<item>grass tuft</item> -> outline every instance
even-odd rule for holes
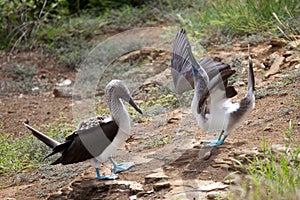
[[[297,21],[295,16],[299,16],[300,12],[300,4],[295,0],[287,1],[269,0],[271,1],[259,0],[236,0],[226,1],[222,0],[212,1],[205,1],[200,0],[196,1],[191,1],[188,3],[184,3],[180,1],[183,5],[178,9],[173,11],[178,20],[188,29],[188,32],[193,32],[197,38],[201,38],[204,40],[200,41],[203,45],[208,46],[212,44],[220,44],[232,41],[233,38],[245,35],[250,35],[254,34],[263,35],[267,37],[278,35],[283,35],[279,28],[283,29],[289,33],[299,33],[299,27],[293,24]],[[284,21],[284,24],[279,22]],[[183,6],[184,4],[189,6]]]
[[[14,138],[12,134],[6,134],[0,133],[0,170],[0,175],[8,176],[13,174],[22,172],[30,170],[39,166],[46,163],[43,159],[51,150],[45,145],[40,141],[30,134],[26,134],[23,138]],[[37,129],[43,132],[47,135],[59,141],[63,141],[65,136],[70,134],[74,127],[69,125],[64,122],[64,118],[62,115],[58,120],[54,122],[43,127],[38,127],[34,125]],[[25,127],[24,126],[24,131],[27,131]]]
[[[262,147],[264,157],[256,157],[252,160],[249,160],[250,165],[245,165],[241,164],[248,174],[239,185],[232,187],[232,192],[230,195],[230,199],[261,199],[274,200],[287,199],[294,200],[299,199],[300,195],[300,173],[299,158],[300,146],[295,143],[291,140],[293,133],[293,123],[290,122],[288,130],[284,132],[285,136],[289,138],[287,141],[286,148],[280,152],[272,150],[264,140]]]

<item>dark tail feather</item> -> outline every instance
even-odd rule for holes
[[[25,122],[24,125],[31,131],[33,132],[31,133],[41,141],[51,148],[53,149],[55,147],[60,144],[60,143],[51,138],[40,132],[36,130],[27,124]]]
[[[52,152],[45,157],[44,159],[48,158],[49,157],[58,153],[61,153],[62,152],[70,146],[71,141],[67,141],[67,142],[62,143],[54,147]],[[60,162],[61,157],[59,158],[55,161],[52,163],[50,164],[52,165],[59,164]]]
[[[250,45],[248,45],[248,63],[249,67],[248,72],[248,93],[254,94],[253,93],[255,89],[255,81],[253,69],[253,65],[252,60],[250,54]]]

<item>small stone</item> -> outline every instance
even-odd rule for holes
[[[129,200],[136,200],[137,199],[137,195],[133,195],[129,197]]]
[[[275,152],[284,152],[288,149],[286,147],[280,144],[275,144],[271,146],[271,150]]]
[[[201,156],[202,159],[207,160],[209,159],[212,154],[211,155],[211,151],[206,151],[208,152],[204,153],[203,157]],[[200,155],[199,156],[200,158]]]
[[[18,174],[14,176],[13,181],[13,182],[15,185],[19,185],[24,182],[28,181],[28,177],[24,174]]]
[[[284,57],[288,57],[292,55],[294,53],[291,51],[287,51],[284,53],[283,54]]]
[[[220,199],[221,195],[219,192],[211,192],[207,194],[206,197],[208,199]]]
[[[220,190],[224,189],[228,187],[228,185],[226,185],[220,182],[215,182],[207,185],[203,185],[197,188],[197,190],[199,190],[203,192],[207,192],[215,190]]]
[[[289,46],[296,49],[299,45],[300,44],[300,40],[298,39],[299,40],[294,40],[288,43],[288,47]]]
[[[241,81],[237,81],[232,85],[235,86],[242,86],[246,85],[245,82]]]
[[[69,79],[67,79],[63,81],[60,83],[55,84],[58,86],[70,86],[72,83],[73,82]]]
[[[284,57],[277,54],[272,54],[273,58],[274,56],[274,61],[270,67],[269,71],[266,73],[265,77],[268,77],[275,74],[279,72],[280,68],[280,67],[283,63],[285,58]]]
[[[153,185],[154,192],[155,191],[161,191],[159,190],[170,188],[170,183],[168,182],[159,182],[161,183],[157,183]]]
[[[217,164],[226,164],[230,165],[233,163],[229,160],[217,159],[216,159],[213,161]]]
[[[213,164],[212,167],[217,168],[219,168],[227,170],[231,168],[231,166],[227,164]]]
[[[264,131],[271,131],[272,130],[271,125],[273,124],[270,124],[266,126],[263,130]]]
[[[269,122],[274,120],[274,117],[272,116],[265,116],[264,118],[265,122]]]
[[[38,87],[34,87],[30,90],[32,90],[32,92],[36,92],[40,90],[40,88]]]
[[[228,185],[232,185],[236,184],[236,183],[235,179],[226,179],[228,180],[224,180],[223,183]]]
[[[169,177],[162,172],[156,172],[158,173],[153,173],[146,176],[145,179],[145,184],[154,183],[164,179],[168,179]]]

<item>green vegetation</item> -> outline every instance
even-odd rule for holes
[[[36,167],[42,163],[43,163],[43,158],[50,152],[49,148],[33,136],[34,135],[29,134],[24,126],[24,133],[26,130],[26,135],[22,138],[14,138],[14,136],[10,134],[4,134],[0,133],[0,169],[0,175],[9,175],[17,172],[21,172]],[[65,136],[71,133],[71,131],[75,128],[65,123],[64,122],[64,117],[62,116],[58,120],[50,124],[43,127],[36,127],[37,129],[42,131],[49,136],[59,141],[63,141]]]
[[[284,32],[286,35],[299,33],[299,21],[296,20],[300,13],[300,2],[295,0],[287,1],[282,1],[272,0],[268,1],[264,0],[236,0],[226,1],[222,0],[212,1],[201,1],[191,1],[185,5],[185,9],[174,9],[174,11],[181,23],[185,25],[189,32],[193,31],[197,38],[201,38],[200,42],[207,45],[216,44],[222,44],[231,41],[234,37],[255,34],[271,37],[276,37],[281,36]],[[173,8],[181,8],[174,4]]]
[[[166,108],[175,108],[179,107],[179,102],[175,94],[176,93],[173,93],[167,88],[155,86],[154,86],[150,88],[150,90],[147,94],[146,98],[144,102],[147,104],[146,107],[150,107],[154,105],[158,104]]]
[[[164,136],[166,137],[161,136],[157,136],[153,138],[154,139],[148,142],[146,142],[146,145],[150,148],[159,147],[157,146],[162,146],[169,143],[173,140],[173,136]]]
[[[272,200],[287,199],[298,199],[300,194],[299,190],[300,184],[300,172],[299,159],[300,147],[297,142],[293,140],[293,130],[294,126],[292,122],[290,122],[289,130],[284,132],[285,136],[287,140],[285,147],[282,151],[278,152],[271,149],[264,140],[262,147],[263,153],[263,157],[256,157],[252,160],[249,160],[249,165],[245,165],[241,164],[246,171],[248,175],[243,181],[240,185],[234,188],[231,194],[231,199],[236,199],[237,197],[241,199],[268,199]]]
[[[62,0],[46,1],[42,0],[18,1],[1,0],[0,4],[1,8],[0,15],[0,21],[2,25],[0,31],[0,49],[12,50],[42,48],[52,53],[60,63],[75,68],[83,59],[87,52],[100,41],[106,38],[103,35],[116,33],[133,28],[145,26],[151,26],[163,23],[167,26],[176,24],[187,29],[189,34],[195,35],[198,41],[205,46],[228,43],[237,37],[255,34],[266,38],[283,36],[289,40],[294,40],[294,34],[300,34],[299,25],[300,3],[296,0],[286,0],[282,1],[272,0],[235,0],[227,1],[223,0],[211,1],[204,0],[188,1],[178,0],[172,1],[166,0],[158,1],[112,0],[101,1],[97,0]]]

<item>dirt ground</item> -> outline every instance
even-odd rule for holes
[[[115,158],[118,162],[125,161],[134,161],[136,165],[128,171],[119,173],[119,178],[114,181],[98,181],[95,172],[88,162],[65,166],[44,166],[27,173],[20,173],[10,177],[3,177],[13,183],[0,191],[0,199],[131,199],[189,199],[226,198],[232,176],[228,176],[240,167],[233,160],[260,154],[262,142],[266,141],[269,147],[277,148],[285,145],[286,139],[284,132],[288,130],[290,119],[294,125],[293,136],[294,142],[300,142],[300,54],[299,50],[292,45],[273,41],[268,42],[251,44],[251,54],[253,59],[256,82],[256,103],[255,108],[250,115],[226,140],[224,144],[218,147],[211,148],[199,143],[203,139],[216,137],[202,131],[197,125],[188,106],[182,105],[177,108],[171,108],[161,109],[160,105],[155,105],[148,109],[144,120],[134,120],[132,128],[133,135],[121,149],[116,153]],[[53,96],[53,89],[56,85],[66,79],[75,82],[76,72],[68,69],[55,67],[51,58],[38,52],[30,53],[20,53],[12,57],[3,56],[0,70],[1,84],[0,106],[1,128],[1,133],[12,134],[17,138],[29,134],[21,122],[28,121],[38,129],[40,125],[51,123],[63,113],[66,122],[73,123],[72,98]],[[161,87],[165,87],[166,83],[172,80],[170,74],[170,54],[161,52],[155,54],[139,50],[134,56],[145,58],[141,65],[147,66],[143,70],[145,74],[149,72],[152,76],[145,76],[133,94],[138,104],[144,100],[141,94],[145,93],[152,82]],[[226,47],[215,47],[208,51],[206,55],[230,64],[237,70],[237,75],[233,81],[238,91],[243,95],[247,84],[247,41],[242,41]],[[11,86],[5,85],[5,80],[23,81],[14,76],[9,67],[16,63],[23,63],[31,62],[36,64],[36,72],[28,75],[31,79],[33,91],[27,91],[17,86]],[[100,168],[103,172],[110,173],[112,166],[107,162]]]

